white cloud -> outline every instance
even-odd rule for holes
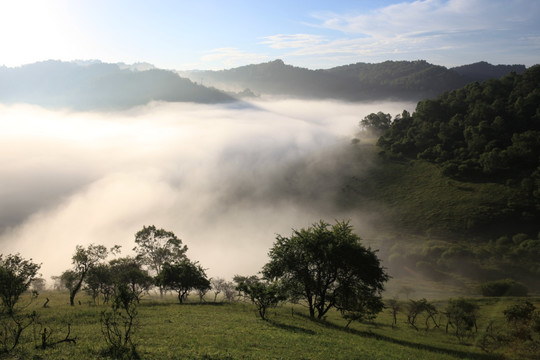
[[[271,46],[269,47],[277,49],[298,48],[302,48],[319,45],[322,43],[326,43],[327,41],[323,36],[308,34],[279,34],[277,35],[263,37],[264,41],[261,42],[261,44],[265,44]]]
[[[239,49],[230,47],[214,49],[208,52],[209,53],[205,55],[200,59],[204,62],[211,63],[219,63],[218,67],[222,67],[223,64],[228,67],[233,67],[242,65],[246,65],[252,63],[257,63],[266,61],[270,58],[267,55],[258,53],[251,53],[243,51]]]
[[[264,43],[275,49],[291,49],[283,58],[328,56],[355,61],[370,59],[377,61],[396,59],[410,60],[428,58],[433,62],[438,60],[449,65],[457,65],[480,60],[502,61],[512,59],[511,63],[538,63],[539,45],[534,39],[540,32],[540,28],[536,18],[540,11],[540,2],[520,1],[464,0],[420,0],[411,2],[403,2],[376,9],[366,13],[318,13],[313,16],[318,22],[311,25],[321,31],[337,31],[339,35],[326,36],[305,34],[280,34],[266,37]]]

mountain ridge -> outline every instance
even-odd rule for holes
[[[353,101],[391,99],[415,101],[440,95],[445,92],[460,88],[471,82],[500,77],[511,71],[522,73],[525,69],[524,65],[492,65],[485,62],[466,65],[449,69],[443,66],[431,64],[424,60],[408,61],[387,61],[380,63],[357,63],[325,69],[312,70],[285,64],[280,58],[269,62],[216,71],[181,71],[180,74],[194,81],[221,88],[235,89],[239,91],[246,89],[261,94],[293,96],[303,98],[326,98]]]
[[[49,60],[14,68],[0,67],[0,102],[9,104],[16,103],[27,103],[56,108],[69,108],[77,110],[117,110],[145,104],[151,101],[168,101],[210,103],[224,103],[237,101],[232,97],[219,90],[206,87],[179,76],[175,72],[150,67],[149,64],[136,64],[132,65],[103,63],[99,61],[81,62],[65,62],[54,60]],[[137,70],[142,66],[145,70]]]
[[[508,71],[523,73],[525,65],[493,65],[483,62],[452,68],[431,64],[424,60],[408,61],[387,61],[380,63],[358,63],[323,69],[313,70],[286,64],[278,59],[269,62],[216,71],[176,71],[160,69],[148,63],[125,64],[121,63],[105,63],[98,60],[79,60],[68,62],[49,60],[12,68],[0,66],[0,102],[8,104],[21,102],[56,108],[69,108],[77,110],[109,110],[122,109],[145,104],[151,101],[210,103],[227,103],[234,102],[243,97],[265,95],[315,99],[330,99],[355,102],[381,100],[418,101],[460,88],[471,82],[498,77]]]

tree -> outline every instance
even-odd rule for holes
[[[390,309],[392,314],[393,320],[392,326],[393,328],[396,324],[397,326],[397,314],[400,310],[401,312],[401,305],[397,297],[388,300],[388,306]]]
[[[275,307],[282,301],[286,299],[286,297],[281,288],[278,282],[271,282],[259,279],[258,277],[251,277],[240,281],[235,289],[244,293],[256,306],[261,319],[266,320],[266,312],[268,308]]]
[[[448,320],[446,327],[446,333],[450,325],[455,329],[455,335],[461,343],[466,336],[471,336],[473,328],[477,331],[477,319],[479,308],[479,306],[472,301],[461,298],[457,299],[450,299],[445,310],[445,314]]]
[[[409,311],[407,315],[407,320],[410,325],[416,330],[419,328],[416,325],[416,321],[421,314],[425,313],[425,318],[426,332],[429,328],[429,319],[434,323],[435,327],[439,327],[434,317],[438,312],[435,306],[424,298],[415,301],[411,299],[409,305]]]
[[[126,284],[118,283],[113,287],[113,295],[111,307],[110,311],[102,311],[100,320],[102,333],[108,346],[108,355],[114,358],[123,359],[138,359],[140,358],[136,350],[136,344],[133,340],[133,336],[139,325],[137,319],[138,313],[136,305],[138,302],[137,296]]]
[[[111,260],[109,264],[113,277],[114,284],[127,286],[128,289],[133,295],[138,303],[143,293],[147,292],[154,284],[154,279],[150,276],[146,270],[142,269],[141,263],[136,258],[128,257]]]
[[[360,126],[364,129],[371,131],[376,134],[380,134],[391,127],[391,119],[392,119],[390,114],[385,114],[381,112],[377,113],[372,113],[364,117],[360,122]]]
[[[156,284],[162,288],[166,288],[177,292],[179,302],[183,303],[192,290],[210,289],[210,282],[207,277],[203,268],[197,263],[192,262],[187,258],[178,263],[174,264],[165,263],[162,267],[161,271],[156,278]]]
[[[167,231],[163,229],[158,229],[153,225],[146,227],[144,225],[142,230],[136,233],[135,238],[136,245],[133,249],[137,254],[137,258],[153,272],[157,275],[161,273],[163,265],[166,263],[172,264],[181,262],[185,258],[185,254],[187,250],[187,246],[183,245],[181,240],[172,232]],[[160,295],[163,296],[163,289],[160,285]]]
[[[103,296],[104,302],[108,301],[111,294],[114,283],[113,278],[113,273],[110,266],[107,264],[97,264],[88,271],[85,281],[85,289],[92,297],[94,303],[99,303],[99,295]]]
[[[360,238],[354,233],[351,225],[347,222],[337,222],[333,226],[321,220],[310,227],[299,231],[294,230],[289,238],[277,235],[277,239],[269,253],[270,261],[263,268],[263,276],[270,281],[279,280],[287,291],[289,297],[292,301],[305,300],[311,317],[321,318],[333,307],[344,311],[357,309],[356,305],[360,301],[370,304],[379,303],[384,284],[389,278],[382,266],[374,251],[367,249],[360,244]]]
[[[40,265],[33,263],[32,259],[28,260],[24,259],[18,254],[13,255],[9,254],[4,258],[2,254],[0,254],[0,298],[2,302],[2,307],[9,315],[13,314],[15,306],[21,296],[30,286],[33,280],[37,279],[37,273],[40,267]]]
[[[511,279],[503,279],[501,280],[490,281],[481,285],[481,291],[483,296],[489,297],[512,296],[527,296],[528,290],[526,286]]]
[[[226,280],[222,278],[214,278],[210,280],[210,281],[212,289],[214,292],[214,302],[218,301],[217,300],[218,295],[223,291],[223,287],[226,282]]]
[[[65,272],[66,278],[70,278],[70,286],[66,286],[70,291],[70,305],[74,307],[74,299],[81,287],[90,269],[91,269],[102,260],[106,258],[108,252],[105,246],[91,244],[86,248],[79,245],[76,246],[76,251],[72,258],[73,272],[69,273]]]
[[[44,278],[40,277],[37,277],[31,281],[31,283],[30,288],[35,291],[40,292],[44,291],[46,288],[46,281]]]

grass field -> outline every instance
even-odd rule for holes
[[[259,318],[253,305],[241,302],[233,303],[195,302],[179,305],[172,296],[163,300],[148,296],[143,299],[138,307],[138,327],[134,337],[139,356],[143,359],[498,359],[500,355],[486,354],[476,344],[473,337],[461,344],[453,335],[445,333],[445,320],[441,319],[441,328],[425,330],[423,322],[418,332],[406,324],[405,313],[398,314],[398,325],[393,327],[391,314],[388,309],[378,316],[373,324],[352,323],[349,328],[337,312],[330,313],[324,321],[316,321],[308,318],[306,309],[299,305],[285,305],[270,311],[269,320],[265,322]],[[49,292],[41,295],[26,311],[35,310],[39,316],[39,322],[54,332],[53,337],[60,340],[66,335],[67,323],[71,323],[71,336],[76,338],[77,344],[62,343],[48,349],[36,349],[34,335],[39,329],[26,330],[21,346],[6,357],[12,359],[103,359],[106,346],[101,330],[100,315],[102,311],[108,309],[107,305],[93,305],[88,297],[80,296],[81,305],[69,306],[67,293]],[[479,329],[484,329],[491,319],[502,325],[502,310],[516,299],[480,299],[475,299],[481,307]],[[50,299],[47,309],[42,307],[45,297]],[[438,308],[444,309],[445,301],[436,301]],[[538,308],[540,298],[532,299]]]

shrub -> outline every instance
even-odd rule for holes
[[[528,296],[528,290],[526,286],[511,279],[503,279],[484,283],[481,287],[481,291],[483,296],[491,297],[510,296]]]

